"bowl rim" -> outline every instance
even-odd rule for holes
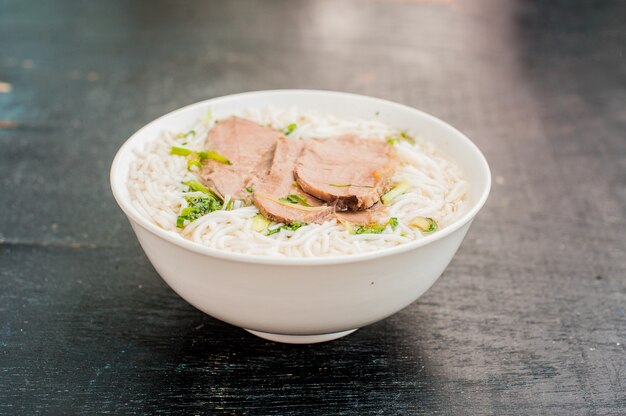
[[[216,97],[187,105],[169,112],[149,122],[134,133],[120,146],[112,162],[109,176],[112,193],[118,205],[130,220],[152,234],[186,250],[211,257],[236,262],[282,266],[320,266],[362,262],[403,253],[435,242],[445,238],[470,222],[483,207],[491,190],[491,172],[486,159],[476,144],[464,134],[446,122],[432,115],[410,106],[375,97],[351,93],[327,90],[297,89],[278,89],[245,92]],[[369,100],[389,106],[419,113],[425,118],[440,124],[456,133],[460,139],[466,142],[474,152],[479,164],[486,175],[486,183],[475,205],[459,218],[442,230],[423,238],[396,246],[359,254],[309,258],[311,257],[273,257],[240,253],[208,247],[184,238],[179,235],[159,227],[145,218],[125,199],[116,185],[115,176],[121,164],[121,156],[132,149],[134,139],[151,126],[172,115],[188,111],[196,107],[219,104],[219,102],[251,96],[281,94],[320,95]]]

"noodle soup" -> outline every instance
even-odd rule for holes
[[[373,210],[381,214],[376,223],[360,223],[343,207],[338,208],[337,202],[319,201],[320,208],[333,213],[313,221],[285,221],[259,209],[257,185],[245,186],[250,195],[220,192],[216,178],[211,182],[204,173],[207,161],[237,167],[226,156],[212,150],[215,146],[210,135],[225,119],[216,120],[210,112],[188,131],[164,131],[136,153],[136,159],[131,162],[127,187],[132,203],[139,212],[159,227],[187,239],[212,248],[245,254],[279,257],[318,257],[343,256],[389,248],[423,238],[448,226],[463,213],[467,184],[460,168],[431,145],[427,138],[415,137],[413,133],[381,122],[374,115],[369,119],[346,119],[327,114],[300,111],[296,108],[251,108],[235,115],[243,119],[274,130],[290,143],[302,142],[303,146],[348,135],[368,144],[383,143],[393,149],[393,157],[389,159],[394,168],[374,205],[360,211]],[[297,177],[288,177],[297,191],[286,192],[283,198],[271,199],[291,209],[313,212],[319,207],[310,203],[321,195],[311,196],[296,184]],[[335,183],[326,181],[339,192],[348,187],[356,193],[370,190],[374,185]],[[345,169],[351,169],[350,159],[360,155],[347,156]]]

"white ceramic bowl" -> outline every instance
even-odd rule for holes
[[[129,138],[117,153],[111,168],[111,185],[116,201],[127,216],[143,249],[157,271],[171,288],[196,308],[218,319],[243,328],[261,337],[279,342],[300,343],[321,342],[345,336],[356,329],[383,319],[407,306],[423,294],[444,271],[461,243],[474,218],[487,199],[491,181],[488,164],[478,148],[464,135],[439,119],[409,107],[380,99],[338,92],[299,90],[277,90],[245,93],[217,98],[190,105],[163,116],[145,126]],[[377,118],[399,128],[408,129],[433,143],[441,151],[461,166],[470,185],[465,214],[451,225],[423,239],[395,247],[365,254],[327,258],[275,258],[238,254],[206,247],[159,228],[138,212],[131,203],[127,187],[129,164],[134,158],[133,150],[156,138],[162,130],[184,131],[212,108],[215,117],[220,118],[247,107],[264,107],[268,105],[278,107],[296,106],[301,110],[314,110],[348,117]]]

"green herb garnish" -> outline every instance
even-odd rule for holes
[[[272,235],[281,231],[282,230],[286,230],[295,231],[303,226],[307,225],[307,223],[303,222],[296,221],[291,223],[280,226],[272,229],[269,229],[266,234],[267,236]]]
[[[295,209],[308,212],[319,212],[330,208],[326,205],[313,207],[311,206],[303,206],[296,203],[288,202],[278,199],[272,197],[261,193],[255,192],[255,197],[262,198],[276,203],[285,206]]]
[[[259,214],[252,218],[252,226],[253,230],[257,232],[261,232],[267,229],[271,223],[267,218],[260,214]]]
[[[383,232],[387,225],[385,224],[372,224],[370,225],[363,226],[359,225],[356,225],[352,227],[351,233],[356,234],[379,234]]]
[[[414,138],[408,134],[406,130],[404,130],[400,132],[400,138],[403,140],[408,142],[413,145],[416,143],[415,138]]]
[[[285,135],[289,135],[294,132],[296,128],[297,130],[297,124],[293,123],[290,123],[284,130],[283,128],[283,132]]]
[[[213,160],[230,165],[233,164],[227,158],[214,151],[210,150],[206,151],[198,151],[196,152],[190,149],[182,147],[176,146],[171,147],[170,154],[174,155],[183,156],[189,156],[190,160],[188,162],[188,170],[191,170],[191,166],[201,167],[202,162],[209,159]]]
[[[222,199],[221,197],[214,192],[207,188],[202,185],[202,184],[195,180],[188,180],[190,181],[183,182],[183,184],[188,186],[190,192],[192,191],[197,192],[201,192],[213,198],[217,199],[221,201]]]
[[[193,150],[181,147],[176,146],[172,146],[170,153],[172,155],[187,156],[192,154]]]
[[[390,135],[386,137],[387,142],[393,145],[397,142],[400,141],[405,141],[413,145],[416,143],[415,138],[408,134],[407,130],[403,130],[398,133],[399,134],[394,135]]]
[[[251,186],[247,186],[246,188],[247,192],[252,193],[253,191],[253,187]]]
[[[397,227],[399,223],[397,217],[391,217],[387,223],[379,224],[375,223],[366,225],[352,225],[346,222],[346,227],[351,234],[381,234],[389,225],[393,231]]]
[[[381,201],[386,205],[390,204],[394,199],[403,194],[408,190],[410,186],[409,182],[405,179],[396,186],[386,193],[381,197]]]
[[[299,204],[308,207],[312,206],[307,202],[306,196],[298,194],[291,194],[286,197],[280,198],[279,197],[279,201],[287,202],[290,203],[295,204]]]
[[[188,171],[192,171],[192,167],[197,167],[199,170],[202,166],[202,165],[200,161],[196,159],[189,159],[187,163],[187,169]]]
[[[201,217],[207,214],[222,209],[222,201],[210,195],[202,195],[198,196],[186,196],[185,199],[189,205],[182,209],[180,214],[177,218],[176,226],[183,229],[185,225],[185,221],[192,222]]]
[[[189,132],[185,133],[179,133],[175,136],[178,138],[185,138],[191,135],[195,137],[196,135],[196,134],[195,130],[190,130]]]
[[[198,156],[202,162],[203,161],[209,159],[224,163],[228,165],[232,165],[231,161],[230,160],[216,152],[211,150],[207,150],[209,151],[201,151],[197,152]]]
[[[417,227],[421,231],[426,234],[432,233],[438,229],[438,225],[435,220],[429,217],[416,217],[411,221],[410,225]]]

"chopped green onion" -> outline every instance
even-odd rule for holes
[[[252,193],[253,191],[253,187],[251,186],[247,186],[246,188],[247,192]]]
[[[363,226],[359,225],[355,225],[351,231],[350,232],[354,234],[379,234],[383,232],[387,225],[388,224],[371,224],[369,225]]]
[[[195,130],[190,130],[189,132],[185,133],[179,133],[175,136],[178,138],[185,138],[191,135],[195,137],[196,135],[196,134]]]
[[[177,218],[176,225],[179,228],[184,228],[186,221],[192,222],[201,217],[211,212],[219,210],[222,208],[222,201],[210,195],[202,195],[198,196],[186,196],[185,199],[189,205],[182,209],[180,214]]]
[[[268,219],[263,216],[259,214],[252,218],[252,226],[253,230],[257,232],[261,232],[267,229],[271,223]]]
[[[387,223],[380,224],[376,223],[365,225],[353,225],[348,222],[344,223],[348,232],[351,234],[381,234],[389,225],[393,231],[398,225],[398,219],[395,217],[391,217]]]
[[[413,145],[416,143],[415,138],[414,138],[408,134],[406,130],[404,130],[400,132],[400,138],[403,140],[408,142]]]
[[[303,222],[296,221],[291,223],[280,226],[267,231],[266,235],[268,236],[279,232],[282,230],[286,230],[295,231],[303,226],[307,225],[307,223]]]
[[[295,231],[303,226],[305,226],[308,224],[304,222],[294,221],[296,222],[293,222],[284,226],[283,227],[283,228],[288,230]]]
[[[278,199],[281,201],[286,202],[294,204],[299,204],[308,207],[312,206],[307,202],[307,198],[303,195],[297,194],[291,194],[286,197],[280,198]]]
[[[387,142],[393,145],[397,142],[400,141],[405,141],[413,145],[416,143],[415,138],[409,135],[407,131],[403,130],[398,133],[399,134],[394,135],[390,135],[386,137]]]
[[[280,200],[264,194],[256,193],[255,192],[255,196],[261,198],[269,200],[278,204],[296,209],[309,212],[313,212],[322,211],[329,208],[326,205],[314,207],[309,207]]]
[[[230,160],[216,152],[211,150],[207,150],[209,151],[201,151],[197,152],[198,155],[201,161],[209,159],[224,163],[228,165],[233,165],[231,164]]]
[[[190,190],[190,191],[201,192],[214,198],[221,200],[222,198],[214,192],[204,186],[198,182],[194,180],[188,180],[190,181],[183,182],[183,184],[188,186]]]
[[[410,186],[409,182],[405,179],[381,197],[383,204],[387,205],[391,203],[394,199],[403,194],[408,190]]]
[[[200,161],[196,159],[189,159],[187,163],[187,167],[188,171],[192,171],[191,167],[197,167],[199,170],[202,166],[202,165]]]
[[[432,233],[438,229],[438,225],[435,220],[431,218],[418,216],[411,221],[410,225],[416,227],[426,234]]]
[[[193,212],[193,208],[189,207],[188,207],[181,209],[181,216],[188,216]]]
[[[294,132],[296,128],[297,130],[297,124],[293,123],[290,123],[283,131],[283,132],[285,135],[289,135]]]
[[[193,150],[181,147],[176,146],[172,146],[170,153],[172,155],[187,156],[193,153]]]
[[[232,164],[227,158],[211,150],[207,151],[200,151],[196,152],[190,149],[185,148],[176,146],[173,146],[171,149],[170,154],[182,156],[190,156],[187,167],[190,172],[194,166],[199,168],[202,166],[202,162],[209,159],[213,160],[230,165]]]
[[[266,235],[267,236],[269,236],[279,232],[282,228],[281,226],[272,229],[268,229]]]

